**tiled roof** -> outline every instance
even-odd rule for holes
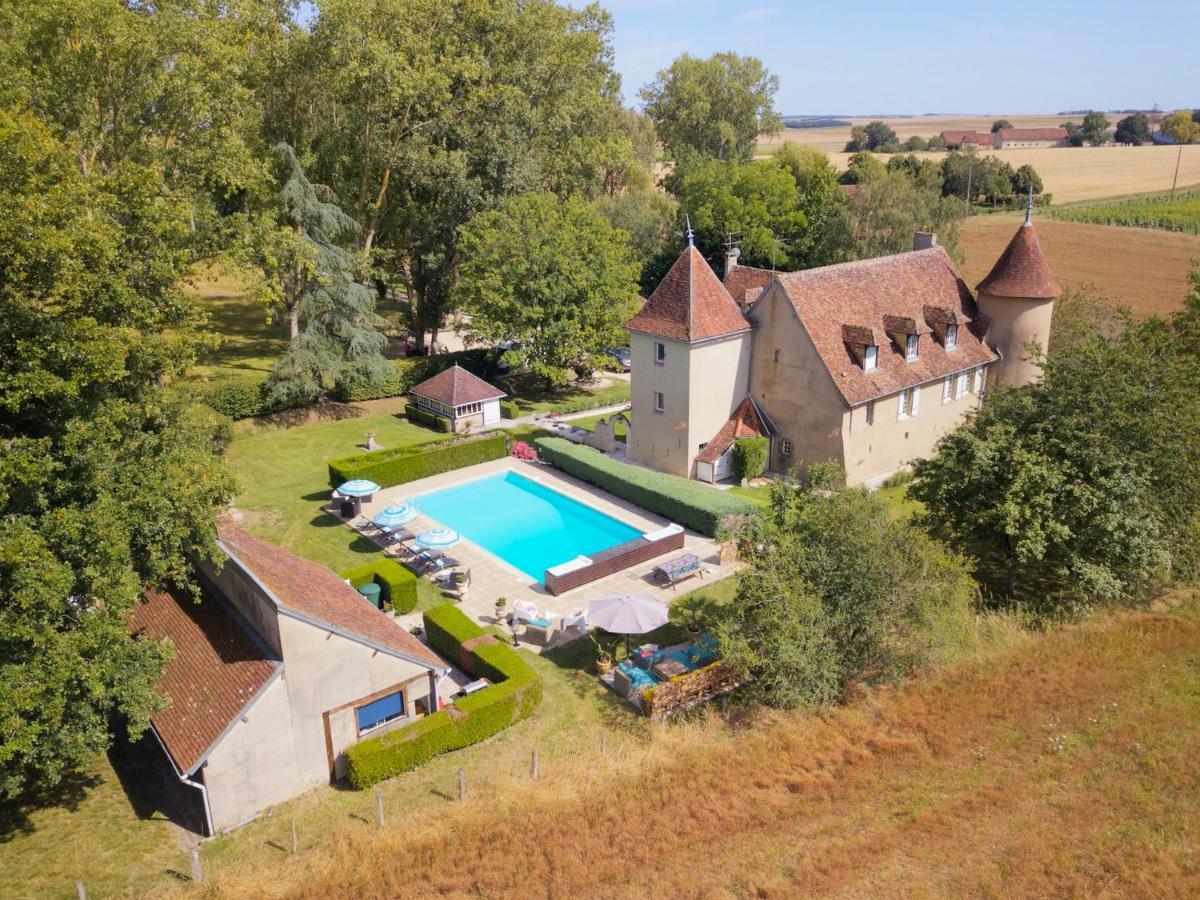
[[[169,637],[174,645],[174,656],[167,664],[157,686],[169,698],[170,707],[151,715],[151,723],[179,772],[191,773],[203,760],[212,746],[266,685],[283,663],[269,658],[256,641],[238,623],[221,600],[206,593],[199,604],[186,597],[160,591],[147,591],[134,608],[130,630],[156,642]]]
[[[728,272],[723,280],[723,285],[736,302],[744,308],[751,304],[758,297],[774,276],[775,272],[769,270],[747,266],[737,265],[732,271]]]
[[[392,651],[414,661],[431,667],[444,668],[446,664],[399,624],[364,599],[360,594],[327,568],[299,557],[225,522],[218,526],[219,542],[224,549],[242,563],[273,595],[280,607],[365,643]]]
[[[1046,299],[1055,298],[1062,293],[1042,252],[1034,227],[1028,222],[1020,227],[990,272],[978,285],[977,291],[999,297]]]
[[[774,431],[751,397],[747,396],[741,402],[730,418],[700,452],[695,459],[699,462],[713,463],[739,438],[768,436]]]
[[[997,133],[1001,141],[1052,141],[1065,140],[1068,135],[1066,128],[1059,126],[1052,127],[1016,128],[1000,128]]]
[[[687,342],[703,340],[748,330],[751,326],[737,304],[722,284],[698,250],[689,244],[638,313],[625,326],[630,330]]]
[[[935,248],[778,275],[779,282],[813,342],[824,365],[847,405],[854,405],[967,368],[996,360],[996,354],[983,343],[975,326],[960,328],[955,351],[947,351],[930,333],[920,338],[918,359],[906,363],[903,351],[888,339],[879,346],[876,370],[865,372],[844,339],[844,324],[883,330],[886,316],[913,321],[913,326],[925,331],[924,306],[936,306],[952,310],[968,319],[976,318],[973,299],[943,248]]]
[[[504,392],[456,364],[410,389],[410,393],[417,394],[453,407],[469,403],[475,403],[507,396]]]
[[[941,136],[947,145],[960,145],[964,143],[970,143],[982,146],[995,145],[995,136],[988,132],[980,132],[964,130],[949,130],[941,132]]]

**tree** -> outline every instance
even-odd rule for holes
[[[1145,113],[1138,112],[1119,120],[1116,127],[1114,138],[1118,143],[1129,144],[1139,146],[1150,141],[1150,133],[1149,120]]]
[[[998,132],[1002,129],[1010,129],[1014,127],[1013,123],[1009,120],[1005,119],[998,119],[993,121],[990,131],[994,134]]]
[[[311,403],[340,381],[349,379],[367,383],[381,383],[393,370],[382,354],[387,342],[380,330],[387,322],[376,314],[372,292],[354,280],[355,257],[336,242],[359,231],[357,223],[341,211],[327,188],[309,182],[291,148],[284,144],[276,148],[289,172],[280,192],[281,217],[285,223],[277,232],[271,246],[283,249],[282,253],[264,255],[264,269],[279,288],[277,296],[287,312],[290,339],[288,349],[274,367],[267,383],[267,395],[280,406]]]
[[[617,344],[623,337],[622,325],[636,312],[638,265],[625,234],[608,225],[591,204],[578,197],[559,202],[552,194],[540,193],[511,198],[492,211],[479,214],[464,229],[462,278],[456,289],[457,298],[472,315],[472,338],[496,341],[515,338],[520,348],[506,352],[509,364],[525,364],[552,385],[565,383],[575,374],[590,375],[603,348]]]
[[[1161,125],[1162,131],[1180,143],[1189,143],[1200,141],[1200,125],[1193,120],[1192,110],[1179,110],[1164,118]]]
[[[940,134],[932,136],[928,141],[926,150],[935,151],[942,151],[946,149],[946,145],[944,140]]]
[[[747,548],[752,567],[739,581],[736,599],[720,611],[712,627],[721,644],[724,660],[752,675],[748,688],[761,701],[778,706],[819,705],[833,701],[851,680],[861,677],[876,680],[891,678],[932,659],[961,640],[974,587],[964,562],[908,522],[894,520],[878,497],[862,489],[802,488],[788,478],[773,483],[770,510],[739,525],[733,534]]]
[[[960,152],[956,151],[947,155],[942,161],[943,184],[942,191],[946,196],[956,196],[973,202],[982,199],[995,202],[1007,199],[1013,195],[1015,173],[1009,164],[994,156],[979,156],[973,151]]]
[[[758,58],[729,53],[718,53],[704,60],[684,53],[639,92],[647,115],[653,120],[660,138],[676,158],[686,150],[724,160],[749,161],[759,134],[778,132],[783,122],[773,108],[773,99],[779,87],[778,77],[769,72]]]
[[[922,151],[929,149],[929,141],[918,135],[913,135],[906,139],[901,148],[908,152]]]
[[[848,161],[847,171],[840,177],[841,184],[861,184],[885,172],[885,166],[870,152],[863,150],[853,154]]]
[[[851,131],[851,138],[844,148],[845,152],[870,151],[886,153],[898,152],[900,146],[898,138],[894,130],[884,122],[877,120],[869,123],[865,126],[854,126]]]
[[[1085,114],[1081,127],[1084,140],[1094,146],[1100,146],[1107,142],[1111,136],[1108,118],[1103,112],[1092,110]]]
[[[646,283],[647,270],[666,248],[676,220],[678,205],[672,196],[650,186],[628,188],[620,193],[600,196],[596,201],[597,210],[613,227],[626,233],[642,269],[641,289],[647,297],[657,283]]]
[[[1071,146],[1078,147],[1082,147],[1086,139],[1086,135],[1080,124],[1070,121],[1062,123],[1067,133],[1067,139]]]
[[[942,184],[942,167],[936,160],[919,158],[912,154],[897,154],[888,159],[885,169],[890,172],[900,171],[905,173],[916,183],[922,187],[935,189],[940,192]]]
[[[1093,284],[1084,284],[1064,289],[1054,303],[1047,355],[1053,357],[1077,350],[1097,335],[1110,339],[1116,339],[1122,334],[1133,318],[1129,309],[1120,306],[1110,297]]]
[[[1043,191],[1043,182],[1034,168],[1028,164],[1024,164],[1016,170],[1011,180],[1013,192],[1019,196],[1026,196],[1031,192],[1035,195],[1040,195]]]
[[[748,437],[735,440],[733,451],[733,466],[735,475],[742,480],[752,479],[762,475],[768,461],[769,453],[769,439],[760,437]]]
[[[126,619],[143,588],[189,583],[193,556],[215,556],[215,512],[233,492],[232,477],[217,456],[221,423],[212,413],[159,386],[185,373],[201,343],[198,312],[179,285],[194,260],[185,203],[165,185],[159,168],[122,160],[84,174],[79,163],[87,144],[60,140],[32,116],[0,112],[0,355],[0,697],[0,795],[11,797],[31,787],[46,790],[108,746],[110,717],[121,716],[136,736],[163,702],[153,687],[171,647],[129,635]]]
[[[884,172],[865,181],[860,181],[848,204],[847,241],[845,258],[860,259],[911,251],[914,230],[937,232],[940,244],[952,255],[957,254],[960,221],[963,214],[962,202],[942,196],[939,187],[921,183],[904,170]]]

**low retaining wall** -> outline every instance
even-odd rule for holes
[[[558,566],[545,571],[544,581],[547,591],[555,596],[623,570],[684,546],[684,531],[679,525],[633,540],[592,555],[587,563],[577,566]]]

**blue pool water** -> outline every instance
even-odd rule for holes
[[[546,569],[584,555],[589,555],[638,537],[643,532],[512,471],[416,497],[413,503],[427,514],[541,583]]]

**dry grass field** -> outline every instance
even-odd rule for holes
[[[1065,287],[1093,283],[1121,305],[1127,306],[1138,316],[1168,313],[1180,308],[1186,295],[1190,268],[1194,261],[1200,261],[1200,236],[1156,230],[1097,225],[1040,218],[1035,221],[1039,239],[1060,284]],[[987,274],[1020,223],[1020,217],[1007,215],[977,215],[964,222],[960,246],[966,258],[961,273],[972,288]]]
[[[1009,162],[1014,168],[1024,164],[1034,165],[1056,204],[1067,203],[1171,189],[1179,148],[1144,146],[1137,147],[1021,148],[987,152]],[[760,137],[759,151],[765,153],[782,141],[803,143],[825,151],[839,168],[845,168],[850,155],[841,151],[850,133],[849,127],[811,129],[786,129],[781,135]],[[985,117],[919,117],[883,120],[893,127],[902,141],[913,134],[930,137],[945,129],[971,129],[989,131],[992,120],[1003,116]],[[1178,183],[1180,187],[1200,184],[1200,145],[1184,147],[1180,163]],[[1035,127],[1061,124],[1067,118],[1056,116],[1007,116],[1017,127]],[[942,158],[943,153],[921,153],[932,158]],[[865,124],[868,120],[852,119],[853,124]]]
[[[1196,896],[1200,887],[1200,606],[1193,596],[1176,610],[1132,614],[1034,636],[1014,636],[1002,649],[916,681],[904,689],[867,692],[848,707],[820,716],[763,715],[753,723],[722,723],[716,716],[680,723],[602,757],[597,750],[545,770],[539,783],[510,779],[434,815],[400,817],[381,831],[364,821],[290,863],[219,877],[200,888],[201,896],[391,897],[898,896],[907,897]]]

